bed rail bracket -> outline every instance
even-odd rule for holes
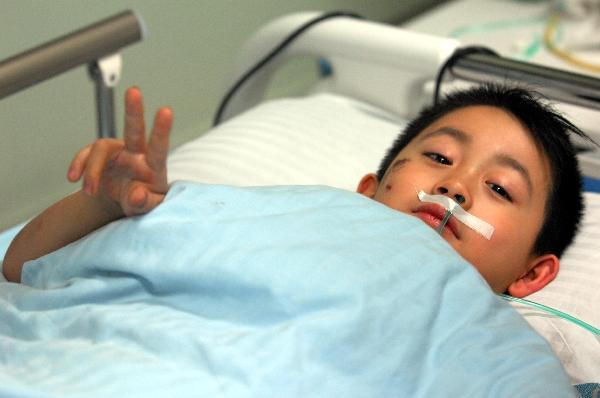
[[[94,81],[95,89],[97,114],[98,134],[98,138],[116,138],[114,110],[114,88],[120,79],[122,62],[121,54],[114,54],[96,61],[91,62],[88,67],[90,78]]]

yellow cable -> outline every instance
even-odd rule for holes
[[[585,70],[600,74],[600,64],[595,64],[582,59],[565,50],[559,49],[553,41],[558,23],[560,22],[560,18],[558,14],[553,14],[550,18],[546,26],[544,33],[544,44],[551,53],[562,60]]]

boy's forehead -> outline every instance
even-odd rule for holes
[[[537,150],[545,154],[538,139],[520,119],[512,113],[500,107],[488,105],[470,105],[451,110],[434,119],[414,136],[407,145],[438,136],[448,136],[463,144],[467,144],[481,136],[485,136],[485,139],[494,142],[501,142],[507,139],[507,136],[512,135],[523,138]]]
[[[452,138],[458,142],[463,144],[467,144],[472,141],[472,137],[465,132],[459,129],[453,127],[447,126],[443,126],[438,128],[427,129],[421,132],[415,139],[418,141],[424,141],[430,138],[434,138],[440,136],[448,136]]]

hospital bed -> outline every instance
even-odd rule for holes
[[[176,181],[193,181],[230,186],[323,185],[353,192],[361,176],[376,169],[386,149],[419,107],[431,100],[434,79],[440,67],[459,45],[458,41],[405,32],[396,28],[340,16],[307,30],[274,61],[264,66],[233,95],[218,117],[217,125],[207,133],[173,151],[168,162],[170,180],[175,183],[174,200],[195,194],[196,187],[177,185]],[[157,382],[163,380],[165,367],[157,366],[162,356],[181,351],[177,346],[162,347],[164,340],[150,341],[158,336],[129,330],[113,332],[117,341],[128,340],[130,344],[151,347],[151,356],[139,356],[147,365],[143,376],[127,361],[109,364],[129,377],[116,382],[91,346],[105,340],[95,334],[89,346],[82,339],[49,341],[57,344],[57,350],[71,346],[80,353],[52,353],[50,348],[40,351],[50,359],[54,355],[72,356],[72,362],[89,360],[96,368],[82,364],[83,368],[100,372],[96,378],[84,377],[76,372],[60,375],[53,374],[52,369],[36,370],[37,374],[29,375],[37,362],[48,365],[34,353],[45,343],[43,331],[26,336],[23,351],[32,351],[20,361],[15,352],[2,352],[2,363],[12,366],[0,385],[19,377],[35,381],[48,396],[56,396],[70,384],[76,393],[101,394],[131,392],[145,383],[155,389],[144,392],[149,396],[192,394],[185,384],[198,388],[191,363],[166,359],[166,369],[178,368],[170,382],[171,390]],[[600,277],[597,243],[600,236],[600,193],[585,192],[586,211],[580,235],[561,261],[562,267],[557,280],[543,290],[529,297],[532,301],[558,309],[591,325],[600,326],[598,282]],[[287,380],[270,379],[257,370],[271,391],[237,368],[224,369],[208,346],[198,355],[216,376],[209,391],[215,394],[233,391],[241,396],[243,391],[280,392],[288,390],[297,395],[324,396],[335,391],[357,396],[370,396],[368,389],[349,383],[354,390],[345,389],[344,382],[354,374],[337,362],[333,373],[327,371],[326,361],[315,364],[308,362],[310,347],[303,346],[301,355],[296,358],[298,368],[306,367],[306,373],[291,373],[306,376],[314,385],[300,385],[292,377]],[[514,307],[549,344],[561,361],[572,384],[596,383],[600,381],[600,342],[595,334],[577,324],[527,305],[515,303]],[[4,304],[10,303],[10,297],[21,297],[20,307],[9,308],[2,316],[10,316],[10,323],[25,334],[28,318],[19,316],[20,310],[52,320],[59,291],[65,287],[85,285],[85,275],[74,276],[65,284],[50,273],[41,273],[31,280],[33,287],[2,283]],[[317,85],[304,97],[264,100],[264,92],[273,73],[288,59],[300,55],[313,57],[320,62],[322,77]],[[235,81],[295,29],[318,16],[312,12],[282,17],[257,32],[242,50],[230,80]],[[105,270],[98,281],[86,281],[100,291],[108,279],[118,285],[118,277],[132,271]],[[243,352],[269,369],[276,366],[260,350]],[[148,289],[161,297],[161,287],[150,278],[136,277]],[[0,234],[2,253],[16,232],[17,227]],[[473,385],[496,376],[478,373],[476,367],[471,369]],[[99,232],[110,243],[109,233],[132,227],[120,224]],[[369,379],[384,385],[391,375],[384,372]],[[364,365],[378,368],[383,354],[372,352],[373,361]],[[34,318],[36,322],[52,329],[70,328]],[[320,370],[339,384],[333,387],[318,377]],[[65,263],[85,254],[75,246]],[[131,307],[127,316],[135,317],[134,312],[150,311],[141,307]],[[275,335],[264,335],[261,343],[269,347]],[[112,294],[122,297],[128,288],[126,284]],[[104,326],[90,315],[91,328]],[[37,390],[31,386],[16,386],[26,393]],[[260,291],[249,296],[264,304]],[[85,305],[85,300],[81,301],[62,305],[76,307]],[[344,353],[328,352],[325,357],[343,357]],[[186,284],[179,280],[183,296],[187,297]],[[288,344],[307,344],[304,340],[291,339]],[[220,209],[224,204],[215,199],[210,204]],[[440,392],[456,391],[452,387],[440,386]],[[494,356],[491,348],[478,356]],[[147,326],[149,330],[155,327],[156,316]],[[127,299],[114,305],[132,305]],[[417,389],[412,391],[415,397],[425,393]],[[98,243],[84,241],[84,248]],[[111,322],[120,323],[124,318],[113,318]],[[234,196],[244,196],[243,192],[233,191]],[[236,349],[253,349],[235,344]],[[87,312],[82,311],[78,316],[85,319]],[[320,334],[320,340],[327,340],[327,334]],[[312,366],[318,367],[314,373],[307,370]],[[234,288],[225,282],[221,288]],[[281,350],[284,344],[269,349]],[[218,277],[211,282],[224,283]],[[298,279],[298,287],[307,287]],[[107,362],[116,359],[107,354]],[[220,339],[234,339],[227,334]],[[10,347],[5,337],[3,347]],[[370,291],[375,297],[382,292]],[[192,312],[186,306],[181,312]],[[15,367],[24,368],[22,375]],[[311,305],[326,306],[328,302]],[[77,377],[84,378],[78,386]]]
[[[289,184],[325,184],[350,190],[356,189],[357,177],[376,169],[382,155],[404,124],[422,104],[431,100],[433,80],[439,67],[458,45],[452,40],[440,40],[434,37],[413,37],[408,33],[404,38],[412,59],[394,52],[402,46],[398,37],[389,36],[391,43],[386,43],[385,28],[365,39],[364,48],[340,48],[336,42],[327,53],[327,61],[333,64],[333,76],[323,78],[311,94],[305,98],[283,99],[266,102],[233,121],[212,131],[219,133],[204,136],[177,149],[170,160],[171,179],[196,179],[198,175],[202,181],[240,185]],[[597,289],[599,271],[597,265],[600,258],[595,247],[600,237],[600,194],[590,190],[585,193],[586,212],[581,231],[576,241],[561,261],[562,267],[558,278],[549,286],[530,297],[532,301],[558,308],[593,325],[600,325],[600,295]],[[600,348],[597,337],[575,325],[523,304],[514,303],[515,308],[551,343],[567,369],[574,383],[595,382],[600,378]],[[298,26],[312,16],[301,14],[279,19],[258,33],[242,52],[234,76],[240,76],[256,62],[256,54],[265,54],[294,26]],[[258,104],[276,65],[270,65],[250,82],[231,107],[231,114]],[[321,42],[307,34],[305,40],[275,63],[285,63],[287,57],[307,53],[317,57],[322,54]],[[240,142],[239,146],[231,147],[228,142]],[[346,31],[340,21],[340,36]],[[596,178],[600,170],[592,170]],[[419,43],[414,50],[410,43]]]

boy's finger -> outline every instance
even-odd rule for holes
[[[165,195],[163,194],[152,192],[143,184],[139,183],[132,183],[127,188],[124,200],[125,203],[122,203],[124,212],[129,216],[143,214],[147,213],[160,204],[164,199]]]
[[[143,153],[145,150],[145,129],[143,103],[142,95],[140,90],[136,88],[130,88],[126,91],[125,98],[125,116],[124,139],[127,150],[136,153]]]
[[[153,192],[148,192],[143,212],[146,213],[150,211],[159,205],[164,199],[166,194],[162,194]]]
[[[126,152],[122,152],[114,158],[114,164],[120,169],[126,171],[128,178],[148,183],[153,182],[153,178],[156,173],[150,168],[148,164],[141,159],[139,155],[132,155]]]
[[[75,182],[79,180],[86,165],[88,157],[91,151],[92,145],[90,144],[81,149],[75,156],[72,160],[68,169],[67,177],[70,182]]]
[[[171,109],[167,107],[165,107],[158,110],[155,116],[152,133],[150,139],[147,151],[147,160],[148,164],[153,171],[160,172],[166,168],[166,163],[169,147],[169,135],[172,127],[173,119],[173,113]]]
[[[100,179],[108,161],[117,152],[123,148],[123,144],[120,141],[112,139],[106,139],[102,140],[99,140],[94,143],[89,154],[84,172],[83,187],[84,192],[93,196],[97,191]]]

